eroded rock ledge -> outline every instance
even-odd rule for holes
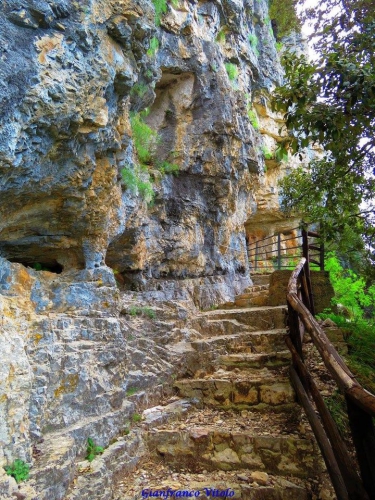
[[[267,107],[267,95],[282,75],[265,1],[181,2],[175,7],[169,4],[157,27],[153,3],[146,0],[92,0],[88,1],[10,0],[0,6],[0,345],[3,354],[0,373],[0,467],[18,458],[35,465],[39,451],[45,456],[31,476],[29,498],[63,499],[75,476],[75,461],[84,454],[87,437],[94,436],[104,447],[122,433],[130,416],[153,394],[156,400],[167,388],[173,374],[183,367],[181,359],[164,347],[186,335],[186,321],[195,309],[230,300],[251,283],[245,243],[245,224],[279,220],[277,181],[285,166],[265,160],[264,145],[274,150],[278,140],[278,122]],[[172,161],[179,166],[179,175],[154,176],[155,202],[151,207],[122,181],[122,169],[134,170],[138,161],[129,116],[149,107],[149,115],[143,120],[159,134],[155,154],[160,161]],[[160,314],[157,322],[137,321],[122,313],[134,299],[128,289],[143,292],[137,299],[159,301]],[[14,484],[0,478],[0,495],[11,495]],[[122,457],[137,456],[137,443],[119,452]],[[145,394],[140,400],[129,397],[129,390],[135,387]],[[150,51],[150,43],[157,38],[159,49]],[[53,469],[53,455],[59,465]],[[43,467],[50,472],[43,477]]]

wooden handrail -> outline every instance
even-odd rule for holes
[[[287,299],[289,318],[289,335],[285,340],[292,354],[292,380],[298,396],[312,427],[327,466],[338,500],[375,500],[375,430],[372,418],[375,417],[375,396],[361,386],[333,346],[314,316],[314,307],[309,268],[309,251],[308,236],[319,237],[317,233],[303,230],[304,255],[290,277],[287,290]],[[350,426],[360,468],[362,479],[356,473],[345,445],[308,369],[303,360],[302,346],[304,331],[308,331],[327,369],[346,398]],[[306,393],[311,396],[320,415],[323,427],[316,421],[316,416]]]
[[[360,406],[372,416],[375,417],[375,396],[362,387],[357,381],[328,338],[316,320],[297,295],[297,279],[307,259],[302,258],[299,264],[293,272],[288,284],[287,300],[299,315],[306,329],[309,333],[322,358],[324,363],[339,387],[346,395]]]

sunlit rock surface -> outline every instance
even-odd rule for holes
[[[245,237],[257,224],[281,219],[276,183],[285,166],[265,160],[264,144],[274,151],[279,137],[277,118],[267,112],[267,95],[282,77],[265,1],[181,2],[174,8],[169,3],[160,25],[156,27],[154,5],[146,0],[94,0],[90,1],[8,0],[0,5],[0,353],[0,467],[18,458],[32,464],[30,483],[22,487],[27,498],[59,498],[83,498],[84,481],[74,483],[78,461],[83,460],[89,435],[102,446],[112,445],[100,466],[109,471],[113,453],[127,467],[133,467],[142,442],[112,444],[125,431],[135,408],[161,396],[161,388],[184,363],[166,347],[190,334],[183,326],[194,307],[206,307],[229,300],[251,283]],[[137,161],[129,115],[150,108],[145,120],[159,135],[154,156],[179,166],[179,175],[153,173],[156,165],[149,165],[156,197],[152,206],[123,182],[122,169],[134,170]],[[127,315],[133,296],[125,290],[142,292],[141,298],[160,302],[157,322]],[[13,479],[1,475],[0,495],[10,495],[15,487]],[[99,498],[110,498],[113,471],[104,473],[107,483]],[[158,38],[159,50],[150,51],[150,41]]]

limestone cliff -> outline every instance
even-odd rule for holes
[[[265,146],[274,152],[279,136],[277,118],[268,111],[267,94],[282,76],[265,0],[182,1],[167,4],[165,13],[156,16],[153,2],[145,0],[6,0],[0,7],[0,350],[2,354],[0,386],[0,466],[19,458],[34,464],[40,449],[44,460],[34,467],[31,484],[39,498],[63,499],[74,482],[76,457],[82,456],[88,436],[94,436],[105,446],[123,431],[136,404],[129,397],[129,387],[155,392],[167,381],[180,361],[176,353],[172,355],[165,346],[183,336],[187,311],[195,306],[205,307],[230,298],[251,283],[245,241],[245,226],[279,220],[277,183],[284,165],[265,158]],[[147,204],[140,190],[124,181],[122,171],[138,172],[139,158],[130,119],[148,107],[150,112],[141,119],[157,133],[152,159],[140,175],[154,186],[154,204]],[[125,290],[138,290],[148,299],[185,301],[185,305],[162,302],[157,323],[135,323],[125,312],[132,295]],[[178,175],[159,172],[154,161],[178,164]],[[0,479],[0,494],[9,495],[14,485]],[[131,456],[128,444],[121,454]]]

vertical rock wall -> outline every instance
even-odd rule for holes
[[[136,404],[129,397],[129,386],[159,396],[159,388],[169,380],[179,361],[164,346],[180,339],[189,308],[228,300],[250,283],[244,224],[262,212],[277,210],[277,192],[273,192],[266,207],[260,201],[267,182],[262,136],[253,114],[262,115],[255,96],[266,95],[279,80],[281,73],[265,1],[182,1],[175,6],[169,4],[157,27],[153,3],[146,0],[24,0],[8,0],[0,5],[0,350],[0,467],[18,458],[33,464],[29,497],[63,499],[74,482],[77,457],[83,457],[88,435],[105,447],[124,430]],[[143,120],[157,132],[152,161],[142,176],[153,181],[154,203],[148,206],[140,192],[123,182],[122,170],[137,171],[139,162],[129,117],[150,108]],[[162,305],[159,322],[134,324],[121,313],[128,296],[124,289],[143,290],[148,298],[181,301]],[[131,464],[140,443],[116,448],[123,461]],[[179,165],[179,174],[160,175],[155,160]],[[0,495],[10,494],[15,485],[0,476]],[[110,485],[98,498],[111,498]],[[157,38],[158,50],[149,49]],[[116,287],[115,276],[123,291]]]

